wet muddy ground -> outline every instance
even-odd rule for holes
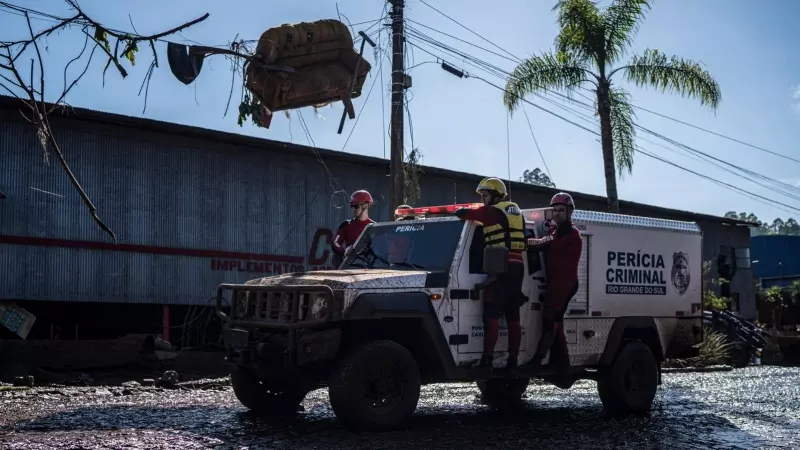
[[[507,414],[491,411],[476,401],[477,390],[470,384],[425,386],[415,419],[408,430],[382,433],[350,433],[336,422],[323,389],[310,393],[304,403],[305,411],[293,419],[281,422],[253,417],[236,401],[230,387],[191,391],[114,387],[60,388],[56,387],[0,392],[0,448],[14,450],[49,449],[234,449],[425,448],[571,448],[628,448],[632,449],[677,448],[747,449],[754,448],[800,448],[800,368],[754,367],[727,372],[695,374],[666,374],[657,397],[657,408],[648,418],[610,419],[603,412],[593,381],[579,382],[569,392],[536,383],[529,388],[523,408]]]

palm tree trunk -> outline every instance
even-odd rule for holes
[[[615,167],[613,143],[611,117],[611,108],[609,96],[609,84],[602,80],[597,90],[598,108],[598,113],[600,117],[601,133],[601,140],[607,197],[607,206],[610,213],[619,213],[619,201],[617,191]]]

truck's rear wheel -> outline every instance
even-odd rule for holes
[[[309,390],[299,386],[294,386],[284,383],[269,383],[258,379],[250,370],[236,366],[231,374],[231,382],[234,393],[239,401],[246,407],[255,413],[265,415],[291,415],[295,414]]]
[[[331,374],[329,393],[331,405],[338,419],[351,428],[371,430],[386,430],[400,427],[412,417],[419,399],[421,384],[419,371],[414,358],[406,348],[396,342],[383,340],[371,342],[359,346],[337,364]]]
[[[501,407],[510,405],[520,401],[530,382],[528,378],[491,378],[487,380],[477,381],[477,386],[481,393],[481,399],[483,403],[491,407]]]
[[[598,381],[598,393],[605,408],[610,412],[628,414],[642,414],[650,411],[658,386],[658,364],[650,348],[642,342],[636,341],[626,341],[612,365],[605,372]]]

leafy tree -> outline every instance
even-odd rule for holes
[[[721,99],[720,87],[715,79],[697,63],[674,56],[669,57],[655,49],[649,49],[621,65],[617,64],[627,51],[649,6],[650,0],[613,0],[607,8],[600,10],[593,0],[558,0],[554,7],[560,31],[555,40],[555,48],[553,52],[532,56],[518,65],[507,82],[504,103],[512,114],[526,95],[546,90],[559,90],[569,93],[579,87],[588,85],[595,94],[595,108],[599,119],[608,206],[612,212],[619,212],[615,163],[620,171],[632,172],[635,143],[634,113],[628,92],[614,83],[619,76],[638,86],[648,86],[699,99],[700,103],[715,110]]]
[[[760,221],[757,216],[751,213],[728,211],[724,217],[746,221],[758,224],[758,228],[762,234],[781,235],[800,235],[800,224],[793,218],[789,218],[785,221],[780,218],[776,218],[770,223]]]
[[[533,169],[535,170],[528,170],[526,169],[523,173],[522,177],[519,178],[519,181],[529,184],[555,188],[556,186],[552,181],[549,176],[538,168]]]

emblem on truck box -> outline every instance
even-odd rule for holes
[[[673,254],[673,261],[671,273],[671,278],[673,286],[680,296],[682,295],[687,291],[690,284],[690,276],[688,256],[685,252],[677,252]]]

